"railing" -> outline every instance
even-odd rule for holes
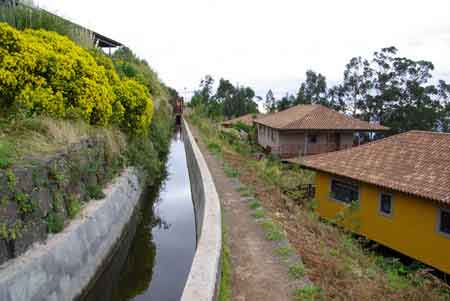
[[[305,151],[305,144],[282,144],[276,148],[272,148],[273,151],[277,153],[282,157],[286,158],[293,157],[300,155],[304,156],[307,155],[311,155],[329,152],[350,148],[354,145],[341,144],[339,148],[336,144],[321,144],[315,143],[313,144],[308,144]]]

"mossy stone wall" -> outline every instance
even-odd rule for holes
[[[0,264],[25,252],[34,242],[45,241],[49,233],[55,233],[61,231],[70,219],[74,217],[85,203],[92,199],[102,198],[102,187],[118,173],[123,167],[123,160],[120,154],[111,154],[106,146],[106,142],[100,138],[91,138],[70,146],[63,152],[58,153],[49,158],[29,161],[28,166],[14,167],[7,170],[0,170]]]

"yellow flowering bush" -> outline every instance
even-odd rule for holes
[[[131,79],[126,79],[121,81],[119,85],[116,85],[114,91],[120,104],[123,106],[125,118],[123,118],[120,124],[121,128],[131,132],[133,131],[140,135],[146,133],[149,128],[153,114],[153,102],[147,100],[152,98],[145,86]]]
[[[121,80],[118,75],[111,60],[100,52],[88,51],[80,47],[69,39],[56,33],[43,30],[31,30],[19,31],[4,23],[0,23],[0,107],[3,111],[20,112],[28,116],[42,114],[58,118],[80,118],[91,124],[100,125],[115,123],[132,132],[143,133],[147,131],[152,117],[153,105],[149,92],[144,86],[132,80],[127,79]]]

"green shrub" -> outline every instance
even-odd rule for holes
[[[81,203],[79,199],[72,195],[68,197],[67,204],[67,212],[69,217],[72,218],[76,217],[76,215],[80,212],[82,205],[81,207]]]
[[[97,200],[101,199],[105,197],[105,194],[104,194],[101,186],[99,185],[88,185],[86,188],[86,190],[87,194],[90,199]]]
[[[51,211],[47,217],[47,222],[48,232],[51,233],[57,233],[62,231],[64,227],[64,220],[62,216],[56,213],[52,212]]]

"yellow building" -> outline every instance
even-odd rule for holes
[[[302,166],[316,171],[316,199],[318,203],[317,213],[323,218],[343,223],[347,228],[370,239],[429,265],[450,275],[450,134],[428,132],[412,131],[350,149],[307,157],[302,162]]]

